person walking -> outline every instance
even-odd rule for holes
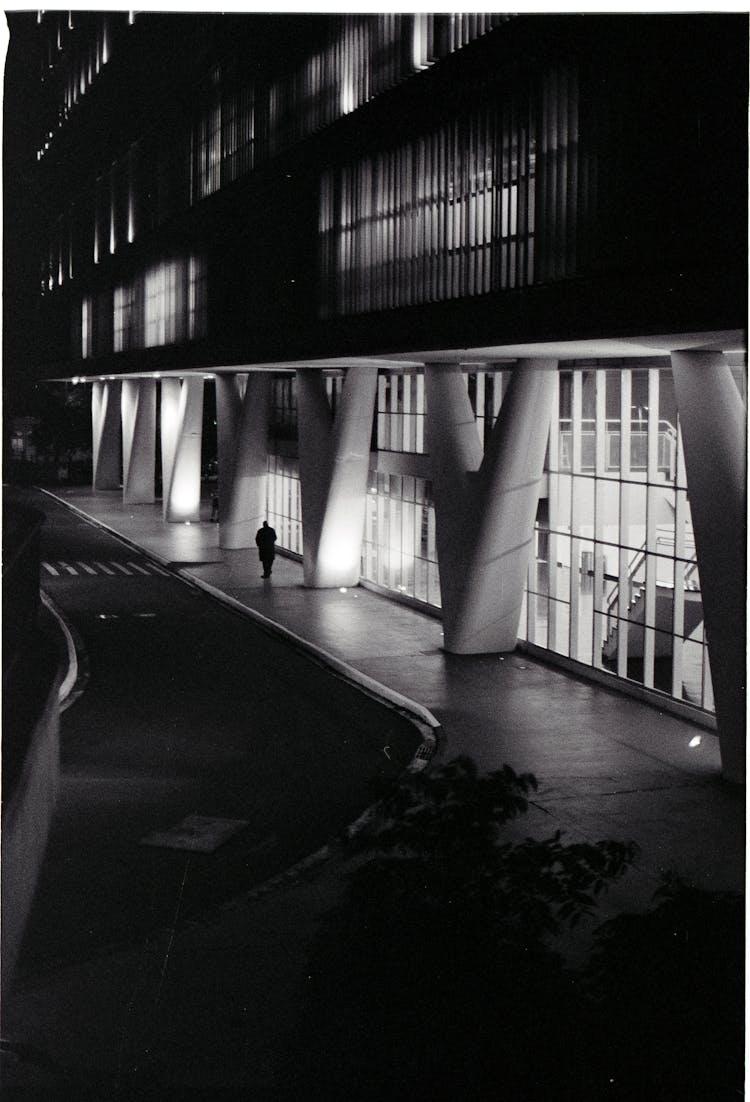
[[[277,538],[275,530],[269,526],[268,522],[264,520],[262,526],[256,534],[255,541],[259,549],[259,557],[263,567],[263,578],[270,578],[272,571],[272,566],[275,556],[275,545]]]

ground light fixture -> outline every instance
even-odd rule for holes
[[[702,741],[702,737],[699,735],[697,735],[692,738],[688,744],[689,748],[696,748],[701,745]]]

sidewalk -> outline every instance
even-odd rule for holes
[[[469,754],[487,771],[507,762],[518,770],[535,772],[539,782],[540,821],[547,830],[563,829],[569,837],[636,839],[641,849],[637,872],[629,877],[635,896],[648,898],[664,872],[671,869],[699,887],[742,890],[744,883],[744,795],[721,783],[718,740],[712,733],[636,700],[582,680],[519,653],[502,656],[456,656],[443,653],[440,621],[360,587],[345,591],[304,589],[301,564],[279,554],[271,582],[263,581],[256,550],[222,551],[218,546],[218,525],[208,523],[208,507],[200,525],[165,525],[159,505],[124,506],[119,492],[97,493],[73,488],[57,496],[175,568],[191,580],[228,598],[334,656],[362,674],[429,709],[442,726],[440,758]],[[702,738],[699,747],[688,746],[696,734]]]

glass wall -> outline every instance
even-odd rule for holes
[[[370,471],[361,574],[364,579],[437,607],[441,605],[435,536],[435,519],[430,481],[421,478]]]
[[[559,372],[559,399],[551,427],[548,462],[548,495],[540,501],[536,530],[536,554],[529,567],[527,599],[519,635],[531,643],[712,711],[713,704],[700,584],[673,381],[669,367],[578,368]]]
[[[101,329],[105,321],[112,340],[100,342],[99,354],[168,345],[202,338],[206,331],[207,293],[206,267],[203,258],[192,256],[162,261],[127,282],[115,287],[113,295],[99,303],[93,321],[96,328]],[[82,350],[91,345],[86,338],[86,331],[91,329],[92,311],[84,299],[81,316]]]
[[[438,127],[403,144],[324,172],[320,182],[319,230],[321,265],[321,316],[344,315],[445,300],[568,278],[577,272],[579,242],[591,213],[579,192],[579,180],[587,179],[588,163],[579,146],[579,78],[574,68],[550,68],[532,88],[520,81],[497,102],[446,120]]]
[[[287,550],[301,555],[303,551],[301,497],[298,460],[277,455],[269,454],[267,458],[267,504],[266,513],[269,523],[277,533],[278,546]]]
[[[379,375],[377,403],[377,449],[382,450],[415,453],[425,453],[425,435],[424,426],[426,411],[424,381],[424,375],[388,373]]]

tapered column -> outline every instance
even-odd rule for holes
[[[348,369],[335,421],[331,415],[322,374],[319,370],[302,370],[297,373],[299,426],[299,446],[304,545],[304,579],[306,585],[318,588],[355,585],[359,582],[373,416],[377,382],[377,369],[373,367]]]
[[[149,503],[155,500],[155,441],[156,419],[156,383],[154,379],[130,379],[122,381],[121,409],[122,413],[123,469],[123,501],[128,504]]]
[[[478,653],[513,650],[515,646],[537,510],[555,386],[556,360],[521,360],[514,371],[484,459],[478,464],[474,440],[479,438],[459,366],[425,365],[428,420],[428,441],[432,461],[445,648],[452,653]]]
[[[198,521],[200,517],[200,488],[203,402],[203,378],[199,376],[188,376],[181,383],[166,379],[162,384],[162,454],[164,519],[170,522]]]
[[[120,381],[94,381],[92,391],[93,489],[98,490],[118,489],[121,483],[121,439]]]
[[[219,521],[221,522],[226,513],[226,507],[233,478],[234,456],[242,404],[241,385],[247,376],[232,374],[216,374],[217,450],[218,470],[217,493],[219,500]]]
[[[249,375],[239,411],[239,419],[235,432],[232,451],[226,443],[228,472],[225,481],[221,481],[222,461],[220,450],[219,457],[220,489],[220,546],[229,549],[254,547],[256,533],[266,515],[267,455],[267,441],[271,388],[271,375],[259,372]],[[224,399],[217,409],[220,424]]]
[[[169,499],[169,489],[171,482],[178,434],[181,381],[177,378],[166,378],[161,381],[160,425],[163,517],[166,521]]]
[[[746,446],[744,405],[723,354],[715,352],[675,351],[671,356],[700,578],[704,619],[707,635],[724,777],[735,782],[745,782],[745,714],[746,628],[745,624],[746,522]]]

